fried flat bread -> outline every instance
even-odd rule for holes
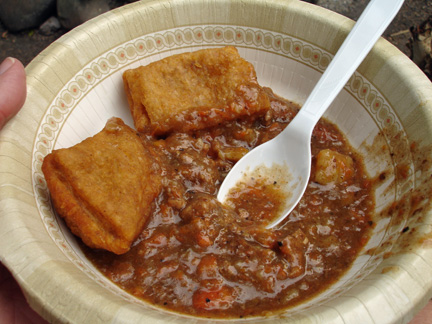
[[[259,85],[253,65],[240,57],[236,48],[230,46],[222,48],[205,49],[194,52],[174,55],[148,65],[125,71],[123,75],[125,89],[136,129],[142,132],[149,132],[155,135],[160,135],[175,131],[185,132],[212,126],[241,117],[263,114],[270,108],[269,98]]]
[[[94,136],[70,148],[55,150],[45,157],[42,168],[55,207],[59,215],[64,218],[69,228],[90,247],[104,249],[119,254],[127,252],[133,242],[141,232],[153,208],[153,203],[161,189],[161,180],[155,169],[154,159],[134,130],[127,126],[119,118],[111,118],[103,130]]]

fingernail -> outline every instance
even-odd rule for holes
[[[7,57],[0,65],[0,75],[4,73],[15,63],[15,59],[10,57]]]

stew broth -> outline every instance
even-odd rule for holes
[[[187,133],[173,133],[165,138],[157,138],[149,134],[140,134],[141,138],[157,158],[159,171],[164,175],[162,192],[154,203],[154,211],[146,227],[127,254],[119,255],[82,246],[86,255],[104,275],[129,293],[151,303],[173,311],[206,317],[231,318],[266,315],[278,312],[308,299],[330,286],[348,269],[368,239],[374,202],[371,182],[365,173],[362,161],[337,128],[324,120],[320,121],[313,132],[312,143],[313,164],[310,182],[303,198],[283,223],[273,230],[265,229],[263,225],[273,217],[282,199],[276,183],[267,185],[266,190],[258,190],[253,186],[244,186],[240,195],[233,197],[227,206],[221,205],[216,198],[218,187],[235,162],[252,148],[276,136],[292,119],[299,109],[297,105],[274,95],[270,89],[265,89],[271,100],[271,109],[262,117],[227,122],[211,128]]]

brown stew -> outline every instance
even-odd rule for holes
[[[221,205],[215,198],[219,186],[234,163],[252,148],[274,137],[290,122],[299,109],[295,104],[275,96],[270,89],[265,89],[271,100],[271,108],[263,117],[232,121],[207,129],[196,131],[190,134],[174,133],[165,138],[157,138],[148,134],[140,134],[141,138],[159,159],[158,163],[163,175],[163,190],[156,200],[153,213],[146,227],[127,254],[119,255],[82,246],[87,256],[103,274],[129,293],[153,304],[178,312],[207,317],[242,317],[272,314],[310,298],[330,286],[348,269],[367,240],[372,223],[370,214],[374,206],[371,182],[365,173],[362,162],[335,125],[321,120],[313,132],[312,144],[313,162],[311,177],[306,193],[299,204],[283,223],[273,230],[267,230],[261,225],[273,217],[281,199],[276,183],[266,184],[266,190],[246,185],[239,196],[233,197],[230,203],[234,208]]]

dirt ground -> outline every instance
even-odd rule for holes
[[[17,33],[11,33],[4,28],[0,23],[0,61],[6,57],[11,56],[18,58],[26,65],[38,54],[50,44],[67,31],[62,29],[52,35],[48,36],[41,35],[37,29],[29,30]],[[410,52],[407,46],[410,36],[409,27],[418,25],[427,19],[427,17],[432,15],[432,0],[406,0],[400,12],[383,36],[400,49],[404,53],[409,56]],[[367,0],[316,0],[317,4],[340,13],[352,19],[357,19],[361,12],[369,1]]]

